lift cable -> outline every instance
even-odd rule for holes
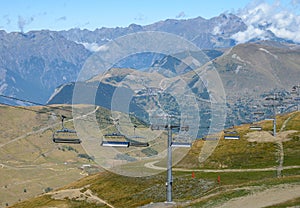
[[[10,96],[5,96],[7,95],[0,94],[0,98],[1,97],[8,99],[15,100],[23,102],[28,103],[35,105],[47,107],[58,110],[64,110],[62,111],[72,112],[72,110],[70,110],[60,107],[51,106],[35,102]],[[2,104],[8,106],[25,110],[35,112],[41,114],[55,115],[56,116],[60,118],[61,118],[62,115],[52,114],[54,113],[49,112],[45,112],[36,110],[22,106],[13,105],[2,102],[0,102],[0,104]],[[110,118],[102,117],[97,117],[97,121],[102,123],[103,124],[113,124],[114,120]],[[96,122],[93,120],[81,118],[80,118],[81,120],[91,122]],[[131,124],[133,123],[127,122],[122,122],[122,124]],[[65,116],[68,120],[72,119],[71,117],[67,117]]]
[[[14,97],[10,96],[5,96],[7,95],[0,94],[0,97],[3,97],[7,99],[15,100],[20,101],[24,103],[29,103],[34,105],[43,106],[47,106],[47,105],[39,103],[32,101],[27,100]],[[62,110],[70,112],[72,112],[72,110],[65,109],[60,107],[51,106],[51,108]]]

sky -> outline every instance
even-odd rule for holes
[[[0,0],[0,30],[4,30],[7,32],[25,32],[45,29],[57,31],[62,30],[68,30],[72,28],[76,28],[94,30],[97,28],[108,27],[112,28],[119,27],[126,27],[133,23],[141,25],[145,25],[168,19],[186,19],[195,18],[200,16],[206,19],[218,16],[223,13],[231,13],[237,15],[247,26],[247,30],[233,35],[232,38],[241,43],[257,37],[263,38],[268,36],[268,31],[270,31],[278,37],[288,39],[300,43],[300,0],[105,0],[5,0]],[[216,26],[215,31],[219,31]]]
[[[17,31],[27,32],[31,30],[39,30],[43,29],[56,30],[67,30],[71,28],[77,28],[93,30],[97,28],[106,27],[125,27],[133,23],[141,25],[147,25],[161,20],[170,19],[183,19],[194,18],[200,16],[207,19],[217,16],[225,12],[236,12],[240,9],[242,9],[254,1],[244,0],[167,0],[79,0],[0,0],[0,29],[8,32]],[[269,0],[265,2],[272,3],[276,1]]]

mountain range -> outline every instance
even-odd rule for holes
[[[258,72],[255,64],[267,62],[271,62],[268,68],[271,67],[270,71],[259,72],[259,74],[253,75],[253,79],[259,77],[259,80],[264,80],[264,76],[275,81],[270,83],[278,83],[278,86],[283,86],[288,83],[290,85],[295,82],[282,81],[278,82],[273,72],[286,75],[286,71],[279,71],[279,67],[285,66],[287,61],[289,66],[295,66],[285,68],[285,70],[291,69],[298,70],[297,57],[297,44],[293,44],[290,40],[286,40],[276,37],[270,30],[267,37],[261,37],[264,40],[254,39],[249,42],[255,42],[270,47],[264,50],[262,49],[252,50],[253,44],[238,45],[232,36],[247,29],[247,25],[238,17],[232,14],[222,14],[218,16],[210,19],[206,19],[199,17],[193,19],[179,20],[170,19],[143,26],[132,24],[127,27],[105,28],[100,28],[93,31],[79,29],[75,28],[67,31],[50,31],[46,30],[23,33],[16,32],[8,33],[0,30],[0,93],[6,95],[20,98],[42,103],[46,103],[50,98],[55,89],[64,86],[70,86],[70,83],[75,82],[79,73],[87,58],[100,49],[102,45],[116,38],[132,33],[146,31],[158,31],[171,33],[183,37],[196,45],[203,50],[210,60],[214,60],[215,67],[220,69],[226,79],[232,78],[237,79],[237,70],[241,75],[244,71],[241,66],[251,65],[251,69],[255,68],[255,72]],[[130,68],[141,69],[155,65],[164,67],[165,69],[168,57],[161,55],[147,53],[139,55],[123,62],[118,63],[117,67],[122,68]],[[292,60],[289,58],[279,60],[270,55],[272,50],[281,55],[294,51]],[[24,105],[25,103],[17,102],[0,98],[1,102]],[[226,80],[225,86],[233,85],[238,88],[231,80]],[[297,75],[293,72],[291,78],[296,80]],[[274,63],[279,64],[277,69],[273,69]],[[229,55],[231,51],[237,51],[237,53]],[[248,59],[254,59],[249,62],[242,62]],[[264,41],[266,38],[273,41]],[[262,54],[265,56],[260,56],[256,54]],[[262,65],[261,70],[266,66]],[[238,58],[246,56],[240,60]],[[250,78],[245,73],[246,78]]]
[[[275,42],[267,41],[263,42],[240,44],[229,49],[220,55],[220,54],[195,71],[199,74],[211,67],[215,68],[221,78],[226,96],[227,111],[226,126],[237,125],[243,123],[250,123],[255,120],[254,116],[255,112],[260,111],[265,113],[264,118],[273,116],[273,112],[271,108],[264,108],[265,98],[276,92],[284,99],[290,99],[289,95],[293,86],[297,84],[300,77],[300,48],[296,45],[279,44]],[[163,108],[165,112],[175,115],[179,112],[179,108],[174,106],[174,101],[171,101],[172,97],[166,98],[166,94],[170,93],[181,94],[180,90],[174,88],[182,77],[198,100],[199,115],[203,126],[209,125],[211,116],[211,96],[202,80],[194,76],[194,71],[186,70],[183,74],[175,73],[176,77],[168,76],[177,71],[178,62],[170,57],[166,57],[153,64],[159,64],[158,71],[141,72],[133,69],[119,68],[114,68],[108,71],[104,76],[100,75],[84,82],[64,84],[56,91],[48,102],[50,104],[72,103],[72,97],[75,86],[82,89],[82,91],[87,92],[86,88],[94,86],[98,87],[95,96],[95,104],[110,109],[114,92],[118,88],[123,87],[129,91],[134,95],[131,102],[131,107],[138,117],[147,120],[147,107],[152,106],[151,110],[156,109]],[[166,87],[164,97],[158,87],[163,79],[175,84]],[[282,111],[292,108],[296,104],[292,100],[286,101],[282,106]],[[145,89],[138,81],[140,79],[147,80],[147,85]],[[82,93],[82,102],[88,104],[93,104],[86,101],[87,93]],[[153,93],[158,95],[158,98],[149,98]],[[151,88],[151,92],[147,91],[147,87]],[[202,135],[208,132],[198,132]],[[143,109],[143,113],[137,113]],[[161,103],[165,103],[162,108]]]
[[[7,33],[3,31],[0,31],[0,84],[0,92],[2,94],[44,103],[49,97],[56,87],[64,83],[76,80],[77,75],[86,59],[92,53],[81,45],[65,39],[63,36],[56,32],[46,31],[37,31],[29,32],[25,34],[21,33]]]
[[[164,21],[160,21],[149,25],[143,26],[132,24],[124,28],[102,28],[91,31],[87,30],[73,29],[66,31],[61,31],[60,33],[69,40],[84,44],[85,45],[92,50],[97,50],[97,45],[99,46],[104,44],[111,40],[113,40],[118,37],[137,32],[148,31],[160,31],[175,34],[181,36],[197,45],[200,49],[208,49],[225,47],[229,47],[235,45],[235,41],[230,37],[235,33],[246,30],[247,27],[240,18],[232,14],[223,14],[221,15],[210,19],[206,19],[199,17],[191,19],[183,20],[168,19]]]

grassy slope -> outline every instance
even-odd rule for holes
[[[174,173],[173,200],[179,202],[189,201],[196,206],[208,204],[213,200],[217,199],[220,201],[231,198],[240,196],[248,193],[246,188],[243,189],[244,186],[256,186],[269,187],[284,183],[295,183],[299,182],[299,176],[292,176],[279,179],[275,177],[274,172],[262,172],[258,173],[224,173],[220,174],[212,173],[196,173],[193,179],[190,174],[184,173]],[[135,207],[154,202],[158,202],[165,201],[165,189],[164,185],[165,179],[165,174],[157,175],[152,177],[142,178],[130,178],[106,172],[101,174],[90,176],[83,179],[63,188],[64,189],[71,189],[88,186],[100,198],[105,200],[116,207]],[[88,204],[84,202],[80,202],[75,200],[57,200],[51,199],[47,194],[24,202],[14,205],[15,208],[22,207],[22,208],[37,207],[61,206],[70,207],[75,203],[80,204],[85,207],[94,207],[96,204]],[[219,174],[221,177],[221,184],[216,183],[217,178]],[[205,200],[200,200],[205,196],[210,196]],[[299,169],[297,174],[299,175]]]
[[[218,145],[210,157],[202,164],[197,163],[198,159],[198,155],[204,143],[202,140],[196,141],[191,150],[180,163],[178,163],[175,167],[190,168],[255,168],[272,167],[276,166],[277,152],[276,145],[273,143],[268,143],[248,142],[245,136],[249,131],[249,125],[244,125],[236,127],[241,139],[239,140],[227,140],[221,139],[218,144]],[[295,133],[291,135],[292,140],[283,143],[285,150],[285,161],[284,165],[300,165],[298,159],[300,154],[299,133]],[[279,131],[284,121],[290,117],[291,117],[284,130],[295,130],[300,131],[300,113],[282,115],[277,117],[277,131]],[[259,123],[265,131],[272,131],[272,121],[263,121]],[[194,163],[190,162],[194,160]]]
[[[195,172],[192,179],[192,173],[182,172],[173,172],[174,179],[173,196],[175,201],[191,201],[192,206],[198,207],[203,206],[210,206],[213,201],[219,201],[244,195],[249,193],[243,186],[270,186],[285,183],[295,183],[299,182],[300,169],[283,170],[285,177],[277,179],[275,171],[253,172],[229,173],[205,173]],[[137,178],[126,177],[106,172],[84,178],[63,188],[65,189],[80,188],[89,185],[89,188],[99,197],[107,201],[111,204],[117,207],[134,207],[153,202],[165,201],[165,189],[164,185],[166,178],[164,173],[149,177]],[[229,141],[221,140],[214,152],[201,168],[218,168],[219,164],[225,165],[229,168],[251,168],[268,167],[276,165],[276,159],[274,155],[275,147],[271,143],[261,144],[257,143],[251,144],[243,136],[249,131],[247,126],[236,127],[241,136],[241,141]],[[54,205],[56,206],[75,207],[81,203],[86,207],[95,207],[95,204],[86,204],[86,202],[79,202],[75,200],[50,200],[49,196],[41,196],[16,205],[13,207],[33,207],[33,205],[40,204],[40,207]],[[295,134],[292,140],[284,143],[286,157],[284,165],[300,165],[296,158],[299,154],[299,134]],[[198,156],[204,141],[196,141],[191,150],[177,167],[194,168],[199,168],[198,160]],[[300,113],[296,113],[287,124],[285,130],[293,129],[300,130],[299,120]],[[278,116],[278,130],[282,124],[290,115]],[[271,130],[272,125],[268,120],[262,123],[263,129]],[[286,204],[299,204],[297,199]],[[216,182],[219,175],[221,179],[221,183]],[[241,188],[238,192],[233,188]],[[204,196],[209,196],[206,200]]]
[[[0,106],[0,112],[1,116],[0,123],[0,163],[4,165],[0,170],[0,206],[4,206],[8,203],[10,205],[20,200],[23,200],[44,192],[45,188],[57,188],[84,177],[80,173],[83,171],[78,168],[82,165],[89,162],[85,159],[79,158],[77,154],[85,153],[81,146],[75,145],[68,145],[54,144],[52,141],[52,131],[60,128],[60,119],[49,114],[41,113],[51,111],[68,116],[70,116],[70,111],[54,110],[47,107],[26,107],[39,113],[18,108],[4,106]],[[71,128],[73,126],[69,121],[66,125]],[[70,107],[66,106],[64,107],[70,110]]]

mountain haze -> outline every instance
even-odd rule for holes
[[[214,67],[218,72],[222,81],[225,92],[228,105],[227,125],[233,122],[241,123],[248,122],[252,122],[251,112],[253,113],[258,110],[252,107],[256,105],[260,106],[261,110],[267,110],[262,107],[266,94],[270,94],[275,90],[287,94],[291,91],[292,87],[298,83],[300,71],[300,48],[293,44],[292,45],[284,44],[277,45],[276,42],[265,41],[263,42],[240,44],[226,51],[221,55],[213,59],[200,68],[196,70],[199,75],[210,67]],[[159,72],[150,67],[149,76],[157,77],[162,76],[159,80],[167,77],[175,83],[177,78],[184,77],[188,85],[198,98],[209,101],[209,97],[203,84],[203,80],[194,77],[194,72],[189,70],[180,72],[176,72],[178,65],[178,61],[171,57],[166,57],[160,61],[154,63],[154,69],[158,68]],[[136,70],[128,69],[115,69],[110,71],[102,78],[96,79],[94,78],[80,84],[88,86],[93,83],[98,86],[95,104],[105,107],[110,107],[111,96],[118,85],[125,81],[128,85],[128,79],[133,79],[132,77]],[[71,83],[61,87],[51,98],[48,103],[50,104],[71,103],[71,100],[75,83]],[[138,90],[132,82],[127,90]],[[207,109],[206,104],[201,103],[199,107],[202,109]],[[154,87],[158,85],[148,83],[148,87]],[[172,79],[173,74],[177,75]],[[105,90],[108,86],[110,90]],[[126,84],[122,87],[126,88]],[[108,91],[112,92],[107,94]],[[143,106],[138,107],[143,108]]]
[[[151,31],[157,31],[171,33],[182,37],[194,43],[202,49],[208,49],[234,46],[235,42],[231,37],[235,33],[246,30],[247,27],[240,18],[232,14],[221,14],[220,16],[209,19],[205,19],[201,17],[183,20],[170,19],[143,26],[135,24],[132,24],[127,27],[121,28],[120,27],[114,28],[102,28],[91,31],[87,30],[73,29],[66,31],[61,31],[60,33],[69,40],[83,44],[92,50],[97,50],[97,47],[106,43],[109,41],[121,36],[136,32]]]
[[[210,19],[205,19],[201,17],[181,20],[169,19],[144,26],[132,24],[127,27],[106,28],[102,27],[93,31],[83,30],[76,28],[65,31],[50,31],[46,30],[23,33],[16,32],[8,33],[0,30],[0,93],[5,95],[12,96],[46,104],[46,102],[57,87],[67,83],[76,81],[79,72],[88,57],[96,51],[99,51],[104,44],[117,38],[132,33],[150,31],[157,31],[171,33],[182,37],[192,42],[200,48],[212,59],[219,56],[226,50],[238,44],[233,37],[247,30],[247,26],[240,17],[229,13],[225,13]],[[128,62],[120,63],[117,67],[133,68],[137,69],[146,68],[156,63],[162,63],[166,57],[163,55],[154,56],[150,54],[137,55],[130,63]],[[287,43],[292,43],[292,41],[277,37],[274,33],[266,31],[267,36],[259,38],[251,39],[250,42],[260,42],[261,39],[270,39],[274,41],[263,44],[278,45],[288,48]],[[0,98],[1,102],[13,104],[16,101],[10,101]],[[139,60],[141,64],[137,64],[135,60]],[[18,102],[18,104],[25,104]]]
[[[44,30],[46,31],[33,31],[25,34],[21,33],[7,33],[3,31],[0,31],[0,55],[0,90],[1,94],[4,94],[43,103],[48,99],[50,95],[56,87],[64,83],[76,80],[78,72],[79,72],[85,60],[91,53],[81,45],[65,39],[60,33]]]

